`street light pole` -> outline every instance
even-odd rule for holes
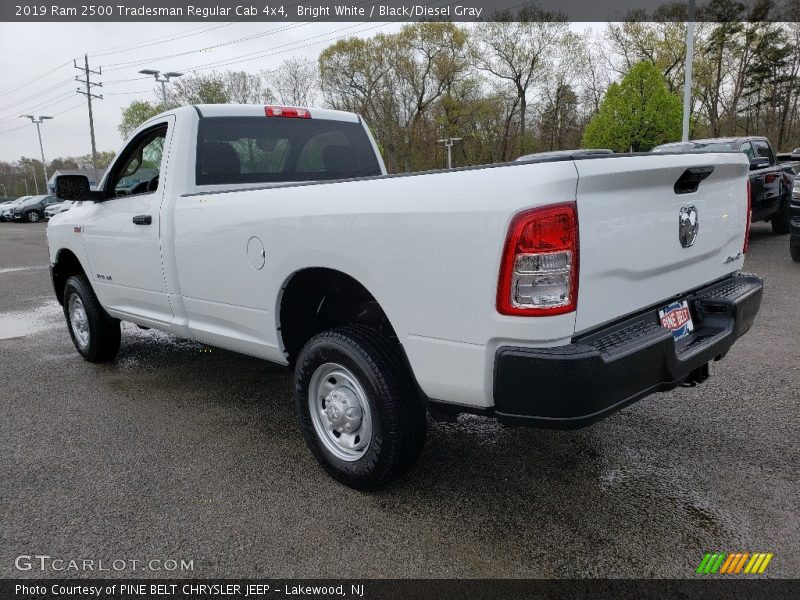
[[[47,192],[47,186],[48,176],[46,166],[45,156],[44,156],[42,139],[40,127],[44,120],[52,119],[52,116],[42,116],[36,117],[32,115],[21,115],[20,118],[29,118],[36,126],[40,148],[41,158],[44,174],[44,183]],[[38,193],[38,184],[37,186],[37,195]]]
[[[692,78],[693,52],[693,40],[695,24],[695,0],[689,0],[688,7],[687,35],[686,46],[685,74],[683,104],[682,142],[687,142],[689,139],[689,133],[691,102]]]
[[[171,78],[176,78],[181,76],[184,74],[177,72],[167,72],[162,74],[159,70],[151,69],[146,69],[139,71],[140,74],[153,75],[156,82],[161,83],[162,98],[163,110],[166,111],[167,107],[166,86],[165,84],[169,82]]]
[[[447,167],[448,169],[452,168],[452,148],[455,143],[460,141],[464,138],[458,138],[451,137],[447,138],[438,140],[438,143],[443,143],[447,149]]]

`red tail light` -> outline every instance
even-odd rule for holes
[[[267,117],[301,118],[306,119],[310,119],[311,115],[307,108],[299,108],[276,106],[265,106],[265,113]]]
[[[546,316],[564,314],[576,310],[578,288],[579,254],[577,208],[574,201],[530,210],[516,215],[510,224],[501,263],[497,297],[497,309],[500,314],[523,316]]]
[[[749,238],[751,225],[752,211],[752,199],[751,184],[748,178],[747,185],[747,208],[746,223],[744,239],[742,252],[745,254],[748,252],[749,246]]]

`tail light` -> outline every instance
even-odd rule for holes
[[[749,246],[749,238],[751,225],[752,211],[752,197],[751,184],[748,178],[747,185],[747,208],[746,223],[744,239],[742,253],[745,254],[748,252]]]
[[[310,119],[311,115],[308,109],[302,108],[275,106],[265,106],[265,113],[267,117],[301,118],[306,119]]]
[[[497,297],[497,309],[500,314],[523,316],[547,316],[568,313],[576,310],[578,287],[579,255],[577,209],[575,202],[571,202],[529,210],[514,217],[509,228],[501,263]]]

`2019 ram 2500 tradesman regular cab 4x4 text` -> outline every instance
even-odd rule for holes
[[[375,488],[412,466],[424,443],[428,411],[440,417],[466,412],[493,415],[504,423],[569,428],[588,424],[650,393],[705,380],[709,362],[722,357],[750,327],[761,303],[762,281],[742,272],[749,222],[747,157],[742,154],[716,154],[572,156],[424,173],[388,176],[375,143],[359,115],[329,110],[262,106],[201,105],[172,110],[143,123],[118,155],[95,192],[80,175],[58,178],[58,197],[77,201],[71,210],[53,217],[47,226],[53,283],[77,350],[89,361],[112,360],[120,346],[120,319],[284,364],[294,370],[296,412],[306,443],[324,468],[342,483],[361,489]],[[118,195],[116,188],[143,171],[152,175],[141,193]]]

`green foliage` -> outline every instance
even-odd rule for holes
[[[125,139],[140,125],[149,119],[162,111],[162,106],[139,100],[134,100],[123,110],[121,122],[117,129]]]
[[[656,145],[680,139],[682,124],[682,108],[680,99],[669,92],[660,71],[651,63],[643,61],[632,68],[619,83],[613,83],[609,86],[599,111],[584,129],[583,145],[588,148],[609,148],[619,152],[630,151],[647,151]]]

